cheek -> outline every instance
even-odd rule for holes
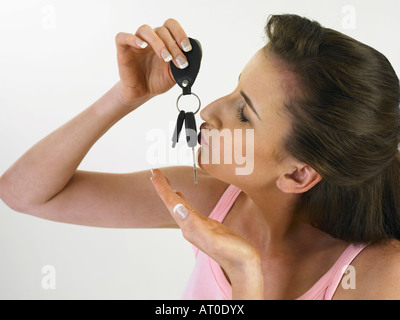
[[[200,146],[197,152],[197,156],[198,166],[213,176],[222,181],[239,186],[256,186],[275,185],[276,180],[279,175],[279,164],[275,156],[276,150],[280,150],[277,145],[279,140],[278,133],[273,130],[267,134],[263,135],[256,135],[253,129],[237,129],[230,130],[230,134],[209,135],[209,145],[204,144]]]
[[[253,129],[243,130],[243,133],[240,139],[236,139],[236,150],[240,150],[240,153],[234,154],[236,171],[242,175],[243,179],[247,178],[247,176],[252,179],[269,179],[270,176],[274,176],[276,172],[277,164],[274,154],[274,149],[276,146],[274,136],[264,136],[256,135]]]
[[[255,157],[255,175],[258,177],[262,177],[265,182],[275,181],[280,174],[281,166],[280,167],[281,160],[278,159],[278,154],[280,153],[281,147],[280,141],[281,141],[280,137],[278,133],[273,131],[266,135],[255,138],[255,144],[254,148],[255,152],[254,159]]]
[[[232,129],[234,130],[225,130],[222,132],[210,136],[210,145],[205,147],[205,151],[208,152],[211,163],[229,166],[235,168],[244,164],[247,158],[254,159],[254,130]]]
[[[257,156],[256,139],[254,129],[242,129],[244,130],[239,130],[235,132],[234,138],[235,144],[234,153],[235,163],[238,167],[251,164],[252,168],[252,171],[254,171],[254,166],[255,160]]]

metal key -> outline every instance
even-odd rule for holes
[[[187,140],[188,147],[192,148],[193,162],[194,179],[194,183],[197,184],[197,172],[195,155],[194,148],[197,144],[197,129],[196,124],[195,117],[193,112],[186,112],[185,115],[186,141]]]

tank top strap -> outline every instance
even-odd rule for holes
[[[339,285],[341,281],[344,274],[347,273],[348,267],[359,254],[368,244],[350,244],[342,254],[334,265],[330,270],[331,276],[327,290],[326,289],[325,300],[331,300]]]
[[[231,208],[239,195],[241,191],[239,188],[231,184],[230,184],[225,191],[209,216],[212,219],[222,223]]]
[[[239,195],[241,191],[239,188],[231,184],[230,184],[224,192],[209,216],[212,219],[222,223],[231,208]],[[197,247],[193,246],[195,257],[197,257],[198,251],[199,250]]]
[[[301,300],[331,300],[339,285],[342,279],[343,275],[347,272],[347,268],[357,256],[368,244],[359,245],[353,244],[349,244],[348,246],[342,253],[331,268],[306,292],[301,296],[296,299]]]

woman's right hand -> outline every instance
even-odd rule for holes
[[[137,101],[143,99],[147,99],[165,92],[172,88],[175,82],[170,69],[169,61],[173,60],[174,64],[178,67],[183,68],[187,66],[187,59],[183,53],[191,50],[190,42],[186,34],[178,22],[172,19],[168,19],[163,26],[154,29],[147,25],[141,26],[135,34],[125,33],[122,32],[118,33],[115,39],[117,48],[117,56],[120,79],[120,90],[123,103],[127,105],[132,105]]]

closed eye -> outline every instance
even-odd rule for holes
[[[243,103],[239,104],[238,103],[237,110],[237,117],[239,120],[239,121],[244,123],[249,122],[249,121],[244,114],[244,112],[243,114],[245,104]]]

